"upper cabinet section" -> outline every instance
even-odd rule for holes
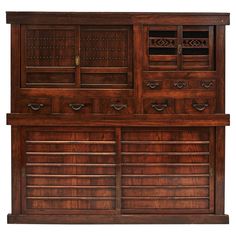
[[[42,25],[21,25],[21,32],[21,87],[66,87],[89,88],[132,88],[133,84],[132,79],[132,54],[133,50],[132,45],[132,26],[90,26],[78,25],[74,26]]]
[[[144,39],[145,49],[144,47],[145,62],[145,70],[158,71],[171,71],[175,70],[194,71],[207,71],[215,69],[215,41],[214,37],[215,31],[214,26],[144,26],[144,31],[145,35]]]

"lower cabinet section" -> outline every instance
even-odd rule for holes
[[[21,186],[21,215],[48,215],[52,214],[65,215],[96,215],[149,214],[214,214],[214,199],[215,127],[201,127],[183,128],[129,127],[125,128],[99,127],[21,127],[20,132],[21,139],[20,150],[22,154],[20,158]]]

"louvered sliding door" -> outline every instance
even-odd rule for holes
[[[213,173],[214,159],[214,130],[207,128],[131,128],[123,130],[122,139],[122,213],[203,213],[212,212],[214,207],[213,191],[214,187]]]
[[[67,128],[59,127],[55,128],[39,127],[24,130],[22,142],[24,155],[24,164],[22,168],[22,207],[24,212],[31,214],[37,213],[48,214],[109,214],[132,213],[208,213],[214,211],[214,128],[119,128],[79,127]]]
[[[73,214],[89,213],[104,214],[111,213],[115,210],[116,179],[115,175],[116,145],[114,129],[104,128],[83,128],[57,128],[53,129],[39,128],[31,129],[25,132],[24,152],[25,170],[23,181],[24,192],[23,193],[23,209],[28,213],[36,213]]]

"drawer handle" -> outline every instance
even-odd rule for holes
[[[174,87],[179,88],[177,89],[181,89],[187,87],[187,83],[183,81],[179,81],[174,83]]]
[[[168,101],[164,102],[166,103],[161,103],[157,104],[159,103],[152,104],[152,108],[159,112],[161,112],[165,110],[168,106]]]
[[[194,103],[192,104],[193,108],[194,108],[198,111],[203,111],[209,106],[208,103]]]
[[[85,104],[69,104],[69,108],[70,106],[73,110],[78,111],[82,109],[84,106],[85,108]]]
[[[111,107],[117,111],[121,111],[122,109],[127,108],[127,105],[125,104],[111,104]]]
[[[213,86],[213,81],[201,81],[201,86],[204,88],[208,89]]]
[[[28,107],[32,109],[33,111],[37,111],[41,109],[43,106],[44,108],[44,104],[33,103],[29,103],[31,104],[28,104]]]
[[[148,81],[150,82],[146,82],[148,83],[145,85],[151,89],[161,88],[160,87],[160,83],[152,81]]]

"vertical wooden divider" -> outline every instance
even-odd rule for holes
[[[142,41],[143,41],[142,37],[143,33],[142,26],[141,24],[134,24],[133,29],[134,50],[134,58],[133,63],[134,63],[133,67],[135,68],[134,73],[134,94],[136,102],[136,113],[141,114],[143,113],[143,109],[142,92],[142,83],[143,85],[142,76],[143,65],[142,62],[143,54],[142,50],[137,50],[140,49],[143,47]]]
[[[116,128],[115,131],[116,149],[117,154],[116,157],[116,214],[120,214],[121,210],[121,128]]]

